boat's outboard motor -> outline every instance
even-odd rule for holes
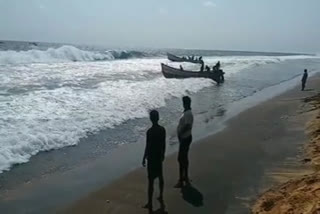
[[[221,75],[220,76],[220,83],[223,83],[224,81],[224,76],[225,72],[222,71],[224,70],[220,70]]]

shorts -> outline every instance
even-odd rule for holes
[[[149,161],[147,166],[148,178],[150,179],[154,179],[158,177],[162,177],[163,175],[163,171],[162,162],[150,162],[149,164]]]
[[[178,162],[181,164],[188,164],[188,154],[189,150],[192,140],[192,136],[190,135],[189,137],[185,138],[180,138],[179,140],[180,142],[178,156]]]

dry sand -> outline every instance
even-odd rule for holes
[[[192,187],[180,190],[173,187],[177,180],[178,172],[176,154],[167,157],[164,164],[165,184],[165,208],[161,209],[158,202],[154,201],[155,213],[181,213],[185,214],[192,213],[249,213],[253,201],[261,190],[273,184],[286,181],[293,175],[299,175],[309,173],[305,170],[296,170],[295,166],[299,163],[298,150],[307,139],[304,130],[304,125],[312,115],[300,113],[301,101],[304,97],[309,96],[315,92],[301,92],[297,88],[250,109],[240,114],[229,121],[226,129],[197,143],[193,144],[190,153],[190,167],[192,183]],[[69,213],[73,214],[90,213],[98,214],[100,213],[109,214],[148,213],[142,207],[146,201],[146,174],[145,169],[139,168],[108,185],[67,207],[63,209],[58,213]],[[296,183],[302,186],[317,181],[307,177],[303,180]],[[319,87],[320,78],[315,78],[310,82],[309,87]],[[268,207],[275,207],[272,203],[267,203]],[[285,186],[283,188],[290,188]]]
[[[311,110],[314,114],[313,119],[307,123],[307,132],[310,136],[310,140],[308,144],[306,149],[307,157],[306,161],[310,160],[312,165],[316,170],[320,169],[320,94],[316,95],[305,99],[305,102],[309,103],[310,107],[310,112]]]

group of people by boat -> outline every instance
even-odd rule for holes
[[[204,70],[204,63],[201,64],[200,72],[217,72],[220,70],[220,65],[221,67],[220,61],[218,61],[215,66],[212,67],[212,71],[208,65],[205,66],[205,71]]]
[[[212,71],[208,65],[206,65],[205,70],[206,68],[205,72],[211,72],[217,75],[221,81],[222,83],[224,80],[224,73],[222,69],[220,69],[221,66],[220,61],[218,61],[215,66],[212,67]]]
[[[202,59],[201,55],[200,57],[195,57],[194,55],[190,56],[183,56],[181,57],[168,53],[167,52],[167,56],[170,61],[177,62],[187,62],[201,64]]]
[[[203,61],[202,58],[202,56],[198,57],[196,57],[193,55],[191,56],[186,56],[188,57],[183,56],[182,59],[185,60],[192,61],[196,61],[200,62]]]
[[[174,54],[167,53],[168,58],[170,61],[177,62],[188,62],[192,63],[199,64],[201,65],[200,70],[196,71],[185,70],[180,64],[180,68],[175,68],[170,66],[163,63],[161,63],[161,66],[162,72],[165,78],[209,78],[213,80],[219,84],[224,82],[224,73],[222,69],[221,68],[221,64],[219,60],[211,69],[210,66],[206,65],[205,64],[202,58],[202,56],[196,57],[194,55],[190,56],[185,56],[181,57],[173,55]]]
[[[223,82],[224,80],[224,72],[220,69],[221,65],[220,61],[219,61],[212,67],[212,71],[211,68],[207,65],[205,65],[203,59],[202,61],[202,57],[199,57],[199,58],[201,61],[200,73],[201,72],[211,73],[218,77],[219,82]],[[181,64],[180,66],[180,70],[183,71],[185,70],[183,68]]]

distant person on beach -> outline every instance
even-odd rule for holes
[[[304,91],[306,83],[308,76],[307,68],[306,70],[305,68],[303,76],[301,80],[302,84],[302,89],[300,90]]]
[[[180,70],[183,70],[183,68],[181,64],[180,66]]]
[[[179,143],[178,161],[179,165],[179,178],[178,183],[174,186],[177,188],[181,188],[184,184],[189,185],[190,181],[188,173],[189,162],[188,157],[189,148],[192,141],[192,133],[193,119],[193,115],[191,109],[191,98],[188,96],[184,96],[182,99],[183,102],[184,112],[181,118],[180,119],[179,124],[177,128],[177,132]]]
[[[165,128],[158,124],[159,118],[159,112],[153,109],[150,113],[150,119],[152,123],[152,127],[147,131],[146,141],[146,145],[142,163],[143,167],[145,167],[147,159],[148,184],[148,201],[144,208],[148,208],[151,213],[152,211],[152,199],[154,188],[154,180],[159,177],[159,188],[160,194],[158,200],[163,203],[163,192],[164,188],[163,169],[162,164],[165,157],[166,137],[166,133]]]

